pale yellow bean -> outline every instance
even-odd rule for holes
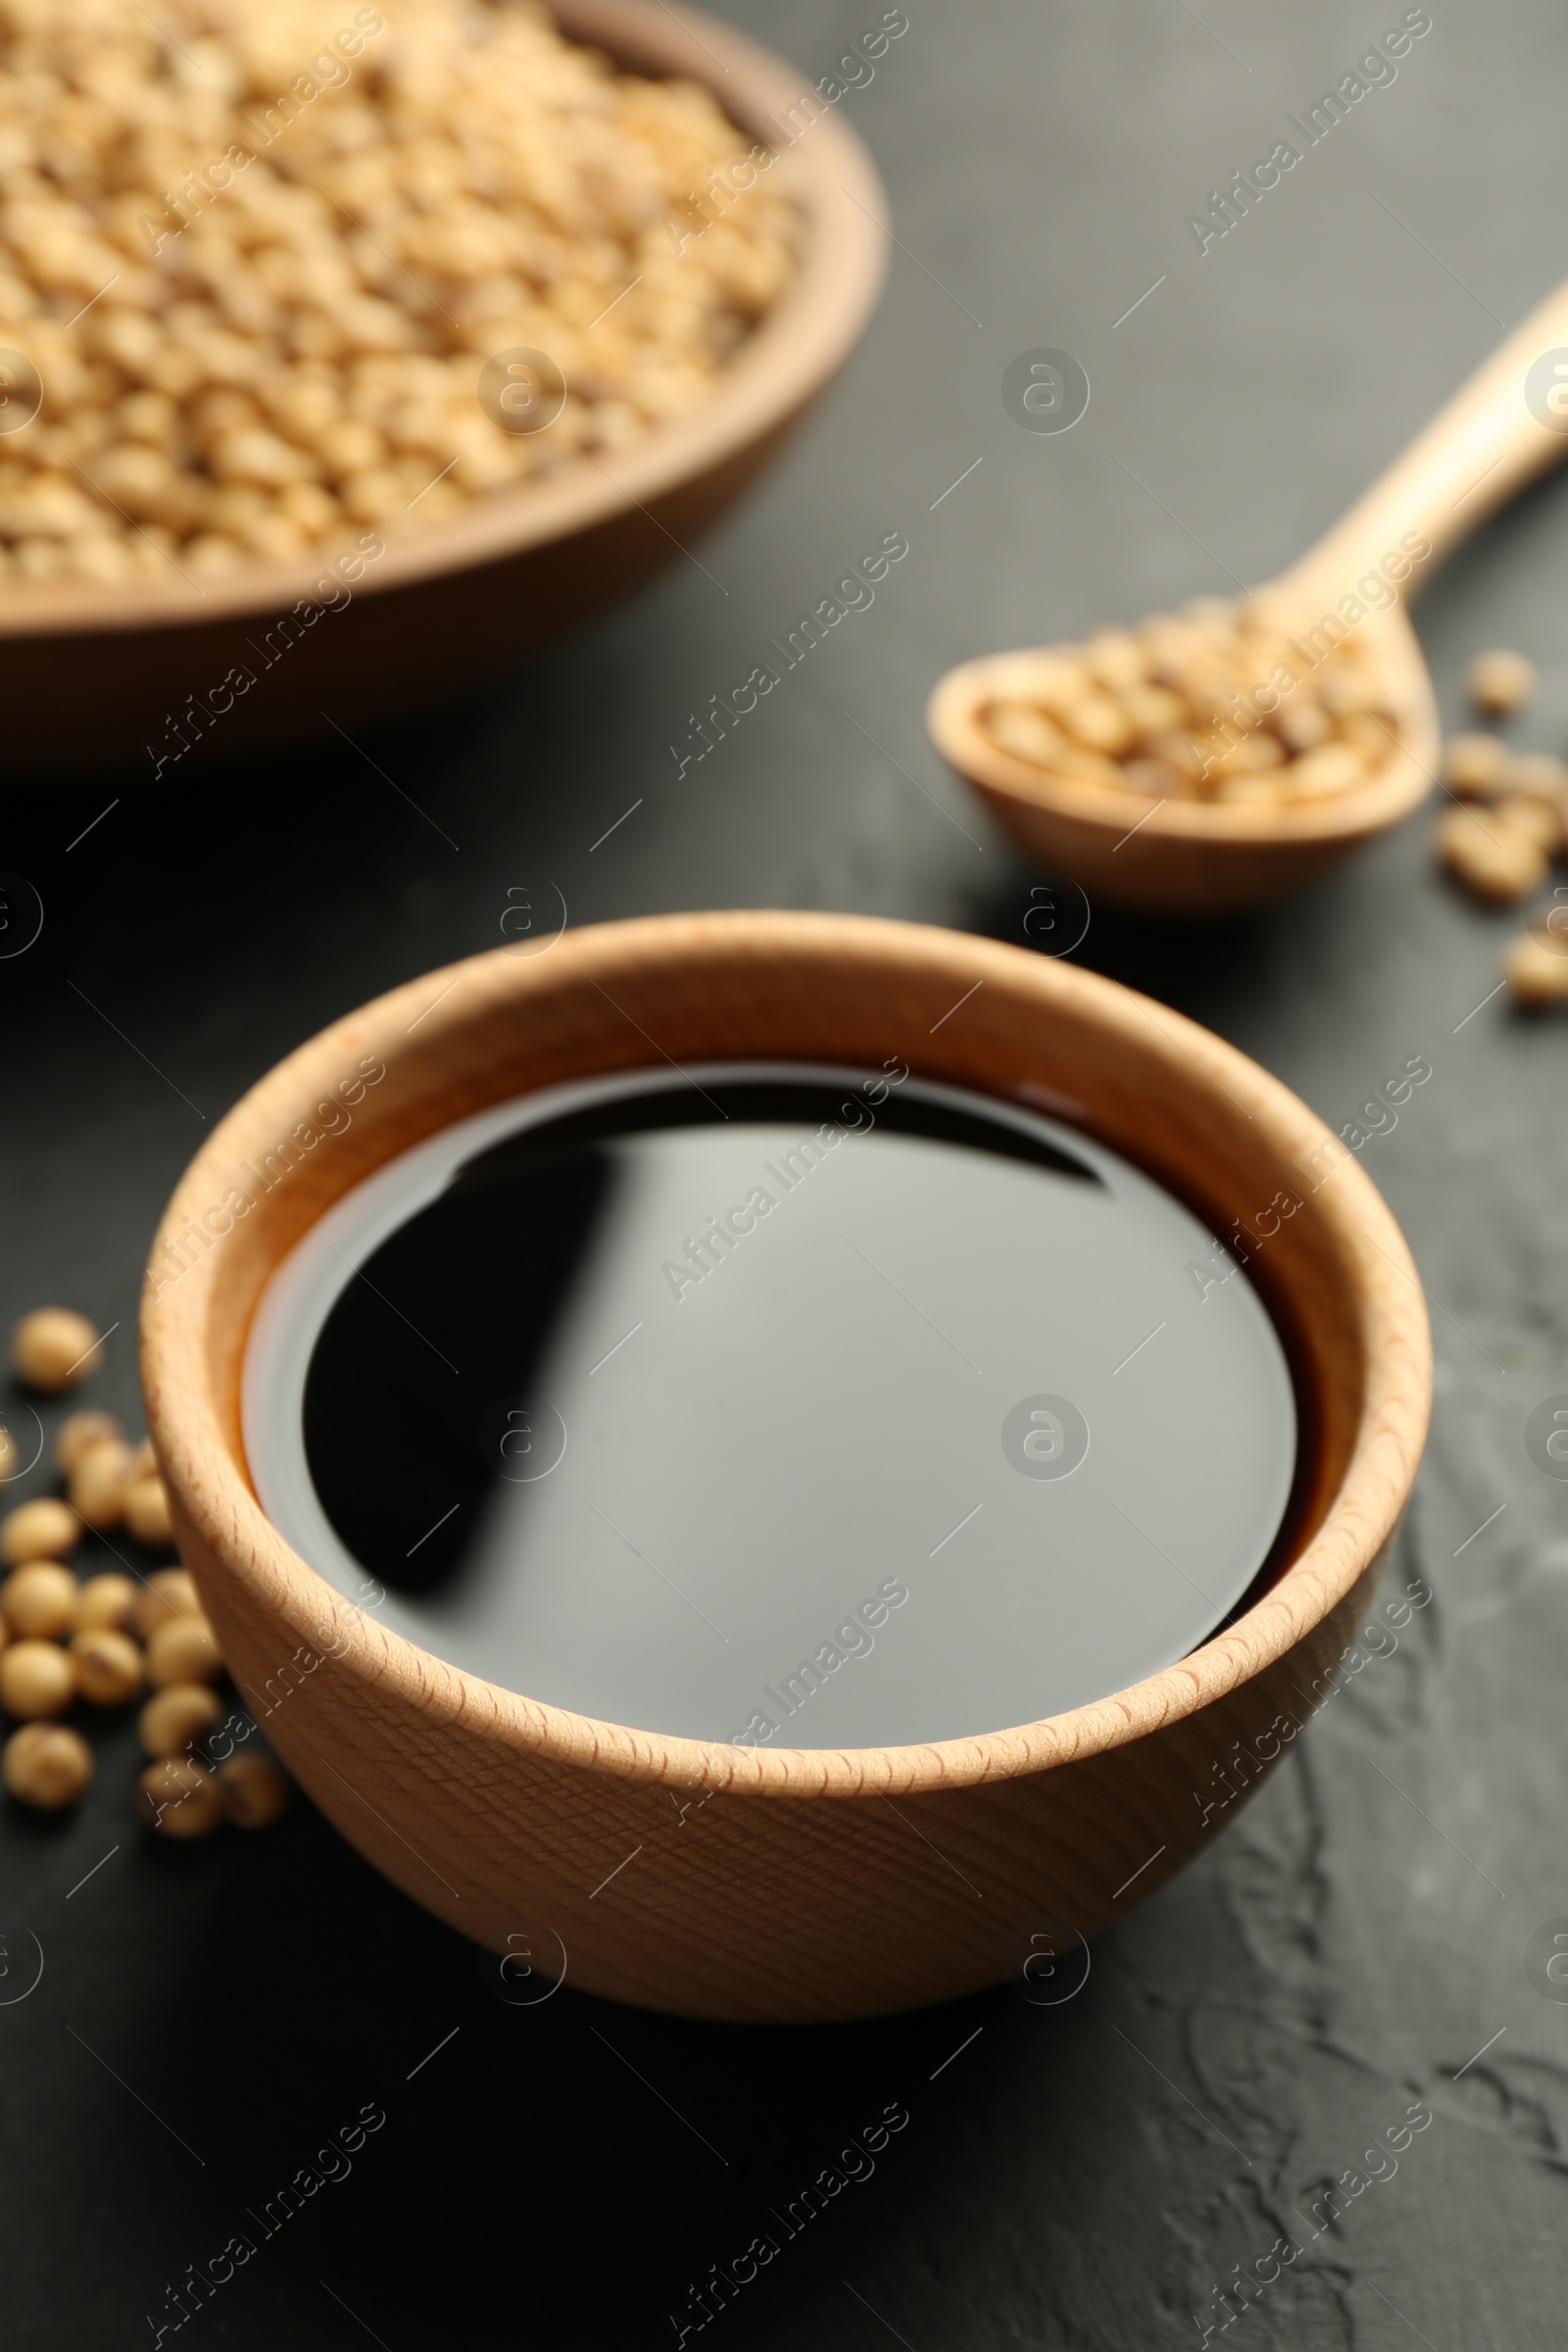
[[[289,1782],[278,1765],[269,1755],[237,1755],[218,1766],[217,1779],[227,1819],[247,1830],[270,1825],[285,1811],[289,1795]]]
[[[17,1506],[0,1519],[0,1559],[6,1566],[17,1567],[31,1560],[62,1559],[76,1547],[82,1532],[79,1518],[65,1502],[48,1496],[34,1498]]]
[[[137,1542],[151,1548],[168,1547],[172,1542],[172,1528],[166,1488],[161,1477],[150,1476],[135,1480],[126,1486],[123,1502],[125,1524]]]
[[[32,1719],[62,1715],[70,1706],[75,1689],[73,1668],[65,1650],[52,1641],[31,1638],[10,1642],[0,1652],[0,1706],[14,1716]]]
[[[163,1836],[180,1841],[201,1838],[217,1830],[223,1822],[223,1802],[214,1776],[204,1765],[191,1758],[164,1757],[146,1766],[136,1781],[138,1809],[150,1827]]]
[[[127,1635],[109,1629],[95,1629],[74,1634],[68,1650],[79,1694],[91,1704],[99,1706],[123,1705],[136,1696],[143,1684],[143,1661],[141,1649]]]
[[[1466,799],[1488,799],[1500,788],[1511,760],[1507,746],[1496,736],[1472,731],[1449,739],[1444,746],[1443,780],[1454,794]]]
[[[1495,649],[1476,657],[1466,672],[1467,691],[1479,709],[1494,716],[1507,715],[1523,708],[1537,692],[1538,680],[1533,663],[1516,652]]]
[[[16,1637],[59,1638],[71,1628],[79,1590],[72,1571],[50,1560],[18,1566],[0,1585],[0,1611],[11,1634]]]
[[[81,1632],[107,1629],[126,1633],[132,1629],[137,1587],[131,1578],[119,1572],[106,1572],[87,1580],[77,1589],[72,1621],[74,1630]]]
[[[1439,858],[1452,876],[1481,901],[1493,905],[1513,904],[1528,896],[1544,877],[1548,862],[1545,853],[1529,833],[1502,822],[1492,808],[1478,814],[1462,807],[1446,811],[1436,826]]]
[[[0,1776],[11,1794],[24,1804],[42,1810],[59,1810],[77,1802],[93,1777],[93,1753],[79,1735],[66,1726],[31,1721],[11,1735],[0,1754]]]
[[[146,1680],[157,1689],[172,1684],[214,1682],[221,1670],[221,1660],[211,1626],[203,1616],[192,1619],[176,1618],[156,1629],[147,1642],[145,1656]]]
[[[1568,941],[1546,932],[1526,932],[1510,944],[1503,958],[1503,973],[1514,1003],[1525,1010],[1538,1010],[1568,1002]]]
[[[91,1444],[77,1455],[68,1481],[68,1502],[86,1526],[101,1532],[117,1527],[123,1517],[133,1451],[122,1439],[107,1439]]]
[[[218,1724],[222,1714],[222,1702],[208,1685],[175,1682],[156,1690],[144,1705],[138,1718],[138,1734],[145,1752],[154,1757],[177,1755],[200,1743]]]
[[[177,1619],[193,1622],[203,1622],[203,1613],[193,1579],[183,1567],[154,1571],[136,1591],[133,1611],[134,1630],[145,1642],[164,1625]]]
[[[99,1333],[87,1317],[64,1308],[40,1308],[23,1317],[11,1333],[11,1360],[16,1373],[27,1386],[50,1394],[76,1384],[100,1365]],[[76,513],[76,500],[72,498],[70,512]],[[72,485],[61,484],[69,495]]]
[[[78,1457],[91,1446],[107,1441],[118,1441],[123,1438],[122,1426],[113,1414],[101,1410],[85,1409],[69,1415],[56,1436],[54,1454],[57,1468],[69,1478]]]

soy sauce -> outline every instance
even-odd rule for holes
[[[447,1130],[362,1182],[304,1239],[268,1291],[247,1356],[243,1414],[251,1468],[264,1507],[300,1553],[358,1605],[444,1659],[532,1698],[642,1729],[757,1745],[852,1747],[938,1740],[1024,1723],[1113,1692],[1181,1658],[1225,1620],[1270,1562],[1293,1488],[1298,1426],[1287,1355],[1259,1297],[1186,1206],[1115,1152],[1024,1105],[919,1081],[895,1059],[878,1071],[756,1064],[645,1072],[533,1095]]]

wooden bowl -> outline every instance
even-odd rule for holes
[[[1038,1931],[1088,1936],[1155,1889],[1228,1819],[1227,1804],[1299,1732],[1365,1609],[1422,1448],[1431,1362],[1422,1295],[1398,1229],[1357,1163],[1300,1102],[1240,1054],[1177,1014],[1089,973],[1004,945],[894,922],[784,912],[656,917],[567,933],[550,953],[521,961],[499,950],[407,984],[327,1029],[263,1079],[217,1129],[179,1184],[155,1244],[142,1302],[142,1369],[148,1411],[179,1540],[241,1692],[292,1770],[347,1838],[420,1904],[495,1950],[525,1921],[561,1941],[569,1981],[611,1997],[683,2014],[737,2020],[850,2019],[948,1999],[1005,1979]],[[893,1053],[920,1075],[1020,1100],[1081,1125],[1169,1184],[1219,1233],[1251,1232],[1255,1271],[1294,1359],[1306,1433],[1295,1544],[1273,1584],[1227,1628],[1170,1670],[1068,1714],[940,1744],[844,1751],[740,1748],[582,1718],[455,1670],[362,1614],[294,1554],[259,1508],[239,1430],[242,1357],[256,1303],[276,1265],[324,1208],[385,1160],[451,1122],[528,1090],[608,1072],[731,1057],[878,1063]],[[365,1057],[385,1067],[351,1118],[265,1192],[253,1171]]]
[[[1014,693],[1025,695],[1035,653],[1015,652],[977,659],[948,672],[930,698],[926,724],[939,751],[973,787],[997,820],[1043,872],[1079,883],[1092,902],[1183,917],[1222,915],[1269,905],[1309,887],[1354,852],[1409,815],[1433,788],[1440,757],[1440,730],[1430,679],[1411,625],[1400,607],[1393,607],[1361,623],[1363,637],[1375,645],[1400,736],[1380,771],[1353,791],[1313,803],[1278,808],[1172,800],[1160,804],[1053,774],[1001,749],[980,726],[977,713],[989,701]]]
[[[66,581],[0,587],[0,696],[6,710],[6,766],[12,775],[138,766],[172,780],[209,755],[223,756],[358,727],[452,698],[580,625],[682,556],[758,473],[843,363],[864,326],[880,285],[888,242],[884,192],[866,151],[838,109],[821,112],[788,151],[789,189],[807,219],[800,272],[701,406],[597,464],[577,459],[553,478],[481,497],[447,521],[392,534],[350,590],[327,581],[330,557],[263,561],[196,587],[175,574],[109,587]],[[668,11],[656,0],[552,0],[552,13],[566,35],[604,48],[619,65],[657,76],[681,75],[709,86],[736,126],[772,145],[808,85],[799,72],[695,10]],[[237,695],[224,681],[236,666],[256,679]],[[276,624],[300,608],[302,621],[284,632]]]

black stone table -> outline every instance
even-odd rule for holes
[[[1192,930],[1096,912],[1079,959],[1175,1004],[1261,1059],[1338,1127],[1412,1054],[1434,1074],[1362,1157],[1410,1236],[1435,1311],[1437,1418],[1393,1578],[1425,1577],[1435,1598],[1347,1685],[1197,1866],[1102,1939],[1076,1999],[1034,2009],[1008,1991],[877,2025],[803,2032],[706,2029],[563,1992],[537,2009],[493,1999],[466,1945],[383,1884],[302,1801],[275,1834],[172,1849],[134,1826],[130,1725],[106,1730],[95,1788],[73,1819],[2,1814],[0,2341],[23,2352],[99,2352],[172,2335],[179,2281],[243,2231],[258,2249],[178,2335],[262,2352],[507,2344],[673,2345],[762,2231],[780,2250],[710,2322],[711,2340],[780,2352],[976,2352],[1197,2344],[1518,2351],[1560,2344],[1568,2141],[1568,2007],[1531,1937],[1568,1920],[1562,1678],[1568,1661],[1568,1493],[1525,1453],[1529,1411],[1568,1383],[1567,1033],[1487,1003],[1510,921],[1463,903],[1434,874],[1422,816],[1313,897],[1270,917]],[[631,609],[483,699],[347,749],[152,785],[144,772],[3,791],[3,865],[36,884],[47,913],[37,946],[1,968],[3,1317],[59,1298],[117,1326],[94,1396],[133,1418],[135,1279],[158,1209],[210,1120],[309,1031],[389,984],[498,939],[510,888],[559,884],[574,921],[712,905],[853,908],[968,927],[1020,943],[1036,883],[934,760],[920,721],[927,687],[951,662],[1267,577],[1326,524],[1563,270],[1560,120],[1568,26],[1528,0],[1434,7],[1432,27],[1238,226],[1200,252],[1186,219],[1355,64],[1385,21],[1349,6],[908,0],[909,28],[843,106],[881,160],[899,235],[884,304],[853,367],[757,497]],[[1561,750],[1568,708],[1568,482],[1549,482],[1493,526],[1427,590],[1417,615],[1451,724],[1463,662],[1488,644],[1520,646],[1544,679],[1517,741]],[[728,743],[676,775],[689,718],[888,532],[909,555]],[[1002,405],[1007,363],[1044,345],[1077,357],[1093,399],[1071,433],[1021,431]],[[816,77],[880,11],[731,9]],[[835,2193],[792,2237],[781,2216],[825,2172]],[[299,2174],[318,2184],[285,2224],[268,2206]]]

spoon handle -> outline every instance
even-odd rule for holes
[[[1348,590],[1409,532],[1430,541],[1431,555],[1421,559],[1408,586],[1413,590],[1458,543],[1529,481],[1568,455],[1568,285],[1566,280],[1515,327],[1407,448],[1289,573],[1282,584],[1319,595]]]

